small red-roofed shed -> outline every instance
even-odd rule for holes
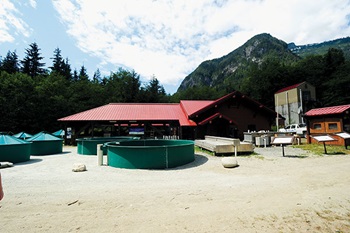
[[[339,133],[344,133],[342,132],[350,133],[350,104],[345,105],[333,106],[313,109],[306,112],[304,116],[307,121],[309,133],[308,142],[312,143],[316,141],[312,139],[312,136],[315,136],[328,134],[337,139],[336,141],[328,142],[330,144],[344,145],[344,139],[336,135]]]

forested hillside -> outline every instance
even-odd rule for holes
[[[350,104],[350,93],[347,91],[350,87],[350,61],[345,58],[343,50],[329,46],[327,51],[322,54],[308,55],[304,57],[297,56],[288,48],[288,44],[275,38],[268,34],[260,34],[250,39],[242,46],[225,56],[221,58],[203,62],[199,67],[186,77],[179,88],[177,93],[172,97],[175,99],[214,99],[231,92],[237,90],[243,93],[273,109],[274,109],[274,93],[282,88],[302,82],[306,81],[315,86],[317,93],[317,99],[312,103],[313,107],[317,107],[346,104]]]
[[[44,58],[40,56],[40,50],[37,44],[33,43],[26,51],[25,57],[21,60],[18,59],[18,55],[14,52],[9,51],[5,57],[1,60],[0,69],[0,131],[10,131],[14,133],[21,131],[25,131],[29,133],[36,133],[42,130],[52,132],[59,129],[60,125],[56,119],[82,111],[113,102],[169,102],[169,96],[165,93],[164,89],[155,77],[145,85],[141,84],[139,75],[135,71],[130,72],[122,69],[112,73],[107,77],[101,77],[99,70],[96,71],[93,77],[88,78],[87,71],[83,65],[79,71],[72,71],[67,59],[62,58],[60,49],[55,49],[52,60],[52,64],[49,69],[45,69],[45,64],[40,61]]]
[[[291,51],[299,56],[304,58],[310,55],[323,55],[327,53],[327,52],[330,48],[334,48],[342,50],[344,54],[344,56],[346,60],[350,60],[350,37],[345,37],[347,38],[342,38],[334,40],[324,42],[305,45],[295,45],[295,43],[292,43],[288,44],[288,49],[292,50]]]

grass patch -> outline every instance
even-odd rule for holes
[[[250,158],[254,158],[262,160],[266,159],[265,158],[265,157],[255,152],[251,152],[253,153],[245,153],[240,155],[243,157]]]
[[[215,153],[205,149],[201,148],[197,146],[195,146],[195,152],[200,152],[204,153],[208,155],[215,156]]]
[[[293,145],[294,148],[299,148],[310,152],[317,155],[324,155],[324,145],[321,143],[317,143],[319,144],[307,144],[297,145]],[[326,145],[327,154],[332,155],[343,155],[350,154],[350,150],[345,149],[345,147],[344,146],[334,145]]]

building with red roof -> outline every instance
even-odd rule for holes
[[[269,130],[276,118],[276,112],[266,107],[260,103],[237,91],[235,91],[216,100],[183,100],[178,103],[145,103],[112,103],[68,116],[57,120],[65,124],[66,132],[72,132],[72,139],[74,144],[75,139],[80,137],[95,136],[112,136],[127,135],[134,131],[136,128],[143,133],[143,137],[148,138],[161,138],[165,136],[175,136],[176,138],[191,139],[203,138],[206,135],[243,138],[243,132],[250,130]]]
[[[275,111],[285,118],[285,125],[304,123],[303,114],[307,111],[312,108],[312,104],[316,99],[316,92],[315,87],[310,84],[306,82],[295,84],[281,89],[276,92],[274,96],[275,100]]]
[[[337,139],[337,140],[333,142],[328,143],[333,144],[344,145],[345,143],[344,138],[337,136],[338,133],[350,133],[350,104],[345,105],[334,106],[319,108],[312,109],[305,113],[305,117],[307,121],[309,134],[311,137],[308,138],[309,143],[312,142],[316,142],[311,138],[314,136],[324,135],[328,134]]]

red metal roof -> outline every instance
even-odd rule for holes
[[[188,116],[194,114],[192,113],[196,112],[201,109],[214,102],[215,101],[207,100],[196,100],[198,101],[190,100],[181,100],[180,103],[182,107],[187,114]]]
[[[350,104],[346,105],[335,106],[320,108],[310,110],[304,114],[306,115],[304,116],[316,116],[325,115],[340,114],[350,109]]]
[[[260,107],[258,108],[264,109],[274,115],[278,114],[274,111],[266,107],[260,103],[250,98],[243,94],[238,91],[235,91],[222,97],[216,100],[209,103],[196,111],[195,111],[190,114],[189,115],[188,113],[189,117],[194,117],[194,116],[199,114],[222,103],[226,101],[230,98],[235,98],[239,96],[242,98],[243,98],[248,101],[254,105]]]
[[[128,121],[132,120],[137,121],[157,121],[178,120],[181,126],[194,126],[197,124],[188,118],[188,117],[179,104],[141,104],[119,103],[112,103],[107,105],[106,105],[92,109],[69,116],[57,120],[60,121]]]
[[[286,91],[297,88],[298,87],[302,84],[305,82],[303,82],[301,83],[295,84],[281,89],[276,92],[275,94],[276,94]]]

